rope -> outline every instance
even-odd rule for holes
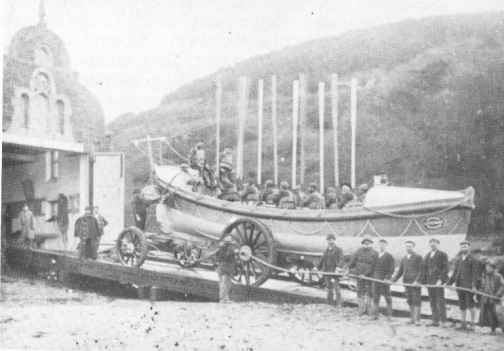
[[[396,218],[411,219],[415,219],[442,214],[451,210],[459,206],[468,200],[464,196],[460,201],[453,205],[452,205],[440,210],[428,213],[417,215],[402,215],[390,212],[382,211],[364,206],[362,206],[363,209],[382,215]]]
[[[180,153],[165,139],[163,142],[164,142],[175,155],[184,161],[188,163],[189,163],[189,159],[188,158],[184,156]]]
[[[359,275],[343,273],[335,272],[328,272],[320,271],[316,270],[311,272],[321,275],[328,276],[335,276],[349,278],[353,278],[359,280],[366,280],[379,283],[390,285],[396,285],[400,286],[409,287],[442,288],[447,288],[445,289],[464,291],[483,296],[488,298],[500,300],[502,298],[497,296],[491,295],[481,291],[466,288],[447,285],[425,284],[401,283],[378,279],[370,277]],[[288,270],[284,268],[271,264],[255,256],[250,257],[255,260],[259,263],[269,268],[279,271],[287,273],[293,273]]]

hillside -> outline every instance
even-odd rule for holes
[[[217,74],[221,76],[224,86],[223,126],[224,146],[233,146],[236,139],[237,78],[244,74],[251,79],[249,111],[246,135],[246,172],[254,170],[256,156],[254,151],[257,132],[256,79],[265,78],[265,92],[264,179],[271,177],[271,151],[270,76],[275,73],[278,77],[280,138],[281,178],[289,179],[291,120],[291,83],[302,72],[308,77],[308,123],[306,151],[309,180],[318,180],[317,135],[318,125],[316,89],[319,81],[329,82],[329,74],[338,73],[343,81],[353,76],[359,79],[357,162],[358,182],[366,182],[377,171],[384,170],[396,184],[455,189],[472,185],[476,188],[478,209],[472,226],[475,231],[489,231],[486,215],[490,207],[504,207],[504,47],[504,13],[486,13],[411,20],[343,34],[339,36],[319,39],[249,59],[186,85],[164,97],[158,106],[137,115],[129,114],[120,116],[108,126],[114,136],[113,143],[116,148],[127,152],[128,189],[140,185],[148,176],[146,160],[129,142],[146,134],[172,136],[173,144],[181,150],[188,150],[191,144],[200,139],[207,141],[211,154],[214,131],[214,81]],[[349,180],[349,133],[348,90],[340,90],[340,129],[341,181]],[[326,155],[332,156],[330,102],[326,99]],[[326,179],[332,183],[332,161],[328,159]]]

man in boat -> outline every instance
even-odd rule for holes
[[[350,202],[354,200],[354,195],[352,191],[352,187],[347,183],[345,183],[341,185],[341,192],[338,201],[338,207],[341,209],[347,205]]]
[[[97,255],[98,245],[100,238],[100,230],[98,221],[92,212],[92,206],[86,206],[84,215],[78,218],[75,223],[74,230],[74,236],[80,239],[78,246],[78,254],[80,259],[88,259],[86,258],[96,259]]]
[[[478,265],[475,259],[469,251],[470,247],[470,243],[464,240],[460,244],[460,250],[455,263],[455,268],[448,282],[448,285],[455,284],[455,286],[471,290],[476,290],[477,283]],[[475,322],[476,312],[474,301],[474,294],[469,291],[457,290],[462,323],[460,329],[465,330],[467,329],[467,310],[469,308],[471,320],[470,328],[472,330]]]
[[[323,272],[337,272],[341,269],[341,265],[343,261],[343,252],[341,248],[336,245],[336,238],[334,234],[328,234],[326,238],[327,240],[327,248],[324,253],[321,260],[316,268]],[[342,301],[339,283],[339,276],[324,275],[324,279],[327,290],[327,296],[328,304],[340,307]],[[334,296],[336,296],[336,300],[334,300]]]
[[[378,259],[378,254],[372,247],[373,241],[369,238],[365,237],[361,242],[361,247],[354,254],[349,265],[350,273],[356,275],[363,277],[372,277],[373,275],[375,266]],[[362,279],[357,278],[357,292],[359,311],[359,315],[370,314],[371,312],[372,290],[372,285],[370,280]]]
[[[240,195],[241,199],[242,202],[246,202],[248,204],[257,204],[259,201],[259,190],[255,184],[253,178],[254,180],[254,176],[249,175],[249,177],[245,183],[244,182],[244,186],[243,190]]]
[[[201,174],[205,166],[206,160],[205,154],[204,143],[202,142],[198,142],[191,150],[189,158],[190,167],[199,171],[200,173]]]
[[[406,254],[402,259],[398,271],[392,276],[392,281],[396,281],[402,277],[402,282],[406,284],[412,284],[419,285],[418,287],[414,286],[406,286],[405,289],[406,298],[410,309],[411,324],[415,324],[420,325],[421,292],[421,287],[419,284],[422,272],[422,257],[414,251],[415,245],[413,241],[409,240],[405,242]]]
[[[325,208],[325,201],[321,194],[317,191],[317,187],[316,183],[310,183],[308,190],[308,194],[302,203],[302,206],[311,209],[321,209]]]
[[[431,250],[424,258],[423,263],[422,284],[439,285],[445,284],[448,280],[448,257],[446,253],[438,249],[439,239],[433,238],[429,240]],[[446,321],[446,305],[443,287],[432,287],[427,289],[428,291],[432,314],[432,326],[444,325]]]
[[[297,185],[293,188],[293,192],[295,200],[295,204],[296,208],[301,207],[303,202],[306,197],[306,195],[304,191],[303,190],[301,185]]]
[[[220,166],[219,177],[219,183],[221,192],[219,196],[220,199],[228,201],[240,201],[240,197],[237,191],[236,183],[234,174],[232,171],[232,166],[225,162],[221,162]]]
[[[338,208],[338,196],[337,191],[335,187],[328,187],[327,192],[325,198],[326,204],[326,208],[330,209],[334,209]]]
[[[391,279],[392,275],[394,272],[395,264],[393,256],[387,251],[388,242],[384,239],[379,239],[379,248],[378,257],[374,269],[373,278],[386,281]],[[390,284],[384,283],[372,282],[373,298],[373,318],[378,320],[379,304],[381,296],[383,296],[386,302],[387,308],[387,317],[389,321],[392,316],[392,300],[390,290]]]
[[[135,226],[143,231],[145,230],[145,226],[147,215],[147,210],[148,206],[142,198],[141,194],[139,189],[135,189],[133,192],[133,198],[132,205],[134,216]]]
[[[284,209],[294,209],[296,208],[295,203],[295,199],[294,194],[290,191],[288,182],[284,181],[283,180],[280,184],[280,189],[276,202],[277,207]]]
[[[219,278],[219,301],[223,303],[231,302],[229,296],[232,285],[231,278],[234,275],[236,267],[236,257],[235,250],[233,244],[232,237],[229,235],[224,238],[220,243],[220,246],[215,255],[217,264],[217,271]]]
[[[265,182],[264,186],[264,190],[262,192],[260,196],[260,202],[264,204],[273,205],[275,204],[276,199],[278,195],[278,192],[274,185],[273,181],[269,179]]]

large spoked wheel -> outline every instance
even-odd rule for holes
[[[233,240],[234,245],[238,250],[238,254],[239,258],[235,274],[232,279],[236,282],[250,286],[259,286],[267,280],[270,274],[271,269],[259,261],[254,259],[253,256],[269,264],[276,264],[276,252],[273,237],[268,227],[259,221],[253,219],[241,218],[229,224],[223,232],[222,237],[231,236]]]
[[[148,251],[147,244],[144,236],[141,230],[135,227],[130,227],[125,229],[120,233],[116,242],[116,249],[120,260],[123,265],[134,267],[140,267],[146,259]]]

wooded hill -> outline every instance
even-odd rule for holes
[[[476,188],[477,204],[472,231],[482,232],[487,230],[486,215],[490,207],[504,207],[504,12],[467,15],[447,16],[405,21],[312,41],[249,59],[192,82],[165,96],[159,106],[141,113],[121,115],[109,125],[115,148],[127,152],[127,177],[128,189],[142,184],[148,177],[147,161],[131,144],[132,139],[146,136],[171,136],[173,144],[178,150],[187,151],[198,140],[206,141],[212,161],[215,135],[215,79],[218,74],[224,85],[222,138],[224,146],[235,147],[237,132],[237,88],[239,76],[248,76],[251,82],[249,110],[245,140],[245,173],[256,170],[257,110],[257,78],[265,79],[263,157],[264,179],[272,178],[272,151],[270,89],[271,75],[276,74],[278,81],[278,96],[280,179],[289,180],[292,106],[292,82],[302,73],[306,74],[308,85],[306,144],[307,181],[318,181],[318,139],[317,84],[322,80],[329,86],[330,73],[338,73],[340,80],[348,81],[352,76],[359,79],[358,106],[357,183],[368,182],[376,171],[385,171],[395,184],[446,189],[460,189],[471,185]],[[349,159],[350,155],[349,90],[341,89],[339,102],[340,182],[350,179]],[[328,93],[326,103],[326,182],[333,183],[331,106]],[[176,160],[174,155],[166,150],[166,156]]]

